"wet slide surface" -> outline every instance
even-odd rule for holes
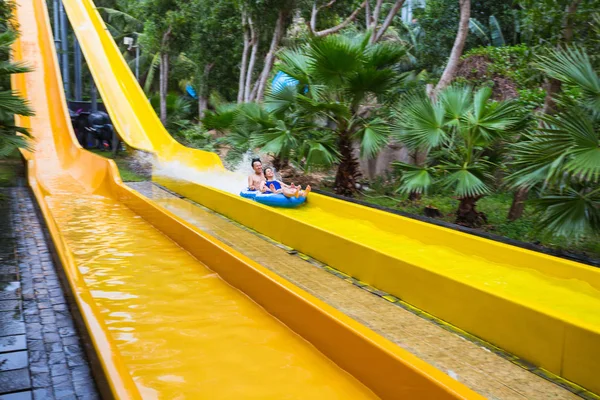
[[[240,292],[230,286],[217,275],[124,206],[104,197],[79,195],[74,200],[72,189],[49,198],[49,204],[90,290],[96,301],[127,365],[144,398],[196,398],[221,399],[244,398],[309,398],[343,399],[348,398],[375,398],[366,388]]]
[[[600,291],[584,281],[575,279],[563,279],[542,273],[534,268],[521,268],[517,266],[495,262],[488,258],[478,257],[447,246],[442,243],[431,241],[426,242],[398,232],[388,226],[376,225],[366,220],[351,218],[313,206],[295,209],[277,210],[288,216],[352,240],[415,265],[447,276],[470,285],[477,286],[535,308],[560,314],[566,319],[600,327]]]
[[[43,187],[43,198],[64,238],[130,373],[145,399],[207,398],[211,399],[258,398],[374,398],[373,393],[243,294],[226,283],[208,268],[112,196],[101,185],[91,189],[87,178],[80,178],[76,156],[84,152],[72,143],[73,138],[56,72],[56,59],[51,47],[47,11],[42,0],[19,1],[18,20],[23,29],[16,58],[26,61],[36,69],[17,85],[36,111],[36,115],[27,121],[35,138],[35,153],[26,155],[37,172],[35,178]],[[89,165],[88,177],[99,172]]]
[[[455,319],[468,325],[468,329],[477,329],[495,340],[494,332],[488,332],[485,328],[501,323],[498,346],[509,345],[558,373],[567,370],[566,376],[592,387],[589,371],[594,370],[595,357],[586,356],[586,363],[574,362],[584,351],[580,341],[572,336],[563,336],[565,322],[591,328],[589,342],[598,340],[599,282],[597,274],[573,263],[554,260],[542,255],[521,254],[511,246],[486,244],[489,254],[476,250],[483,241],[453,232],[422,224],[415,232],[416,223],[394,216],[378,216],[368,210],[312,194],[308,205],[297,210],[274,211],[256,206],[251,209],[238,198],[232,201],[228,194],[189,186],[187,197],[218,211],[221,204],[228,204],[231,212],[239,214],[240,210],[256,211],[256,215],[274,215],[280,213],[293,220],[286,220],[276,229],[290,231],[296,220],[304,223],[304,236],[294,238],[295,244],[285,243],[297,247],[304,241],[310,243],[304,251],[310,254],[310,246],[319,250],[323,260],[341,269],[347,265],[374,281],[368,282],[391,292],[385,285],[394,286],[408,292],[405,299],[432,313],[443,312],[451,323]],[[215,154],[188,149],[175,142],[162,126],[106,29],[91,0],[64,0],[65,8],[105,103],[118,131],[131,146],[153,153],[159,163],[178,162],[185,167],[202,173],[211,170],[223,171],[222,163]],[[552,330],[552,362],[546,360],[547,349],[528,350],[529,344],[539,342],[534,330],[526,330],[527,313],[545,321],[544,329]],[[486,298],[488,307],[500,307],[510,319],[521,318],[515,325],[506,325],[483,307],[478,309],[476,298]],[[466,306],[473,305],[470,313],[462,313],[462,307],[447,307],[446,297],[438,293],[444,288]],[[590,281],[554,277],[553,272],[564,272],[571,268]],[[203,199],[190,191],[212,196],[213,208]],[[409,270],[417,282],[402,279]],[[311,239],[311,233],[324,239],[319,243]],[[257,229],[254,225],[262,221],[247,221],[248,226]],[[330,249],[330,241],[337,241],[339,247]],[[381,267],[371,260],[383,260],[387,261]],[[513,336],[512,329],[520,325],[521,331]],[[520,337],[525,330],[528,335],[527,341]],[[571,345],[567,351],[563,351],[564,343]],[[177,192],[177,184],[168,188]],[[336,264],[327,260],[328,255]],[[79,263],[89,262],[78,259]]]
[[[437,226],[421,227],[419,234],[405,229],[408,225],[399,217],[389,215],[387,223],[376,222],[364,217],[370,214],[355,210],[354,214],[348,212],[348,207],[337,207],[337,200],[324,200],[314,201],[309,200],[306,205],[297,209],[273,209],[273,211],[305,223],[316,229],[326,231],[424,269],[541,311],[558,315],[565,320],[600,329],[600,284],[593,286],[584,280],[561,278],[542,272],[540,267],[550,262],[549,257],[540,254],[531,266],[514,263],[498,262],[503,250],[512,251],[512,246],[501,245],[488,254],[479,255],[473,249],[480,239],[462,240],[458,247],[446,244],[450,231],[442,232]],[[155,155],[160,168],[174,166],[171,177],[214,187],[236,195],[244,184],[245,178],[226,172],[216,154],[186,148],[173,140],[163,127],[106,29],[91,0],[65,0],[65,6],[84,53],[117,129],[132,147],[148,151]],[[209,207],[203,199],[181,194]],[[564,261],[565,268],[578,267],[576,263]],[[168,189],[178,192],[177,183]]]

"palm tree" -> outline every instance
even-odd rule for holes
[[[17,35],[14,30],[8,30],[0,34],[0,54],[3,58],[0,62],[0,158],[6,157],[13,153],[17,148],[29,148],[26,137],[30,135],[28,129],[16,125],[14,119],[14,115],[27,116],[35,115],[26,101],[8,87],[4,87],[9,81],[10,75],[27,72],[31,70],[22,63],[15,63],[7,60],[10,48],[16,39]]]
[[[489,151],[495,144],[508,138],[522,126],[523,117],[516,102],[496,102],[490,100],[492,92],[490,88],[483,88],[474,93],[468,86],[451,86],[439,94],[435,100],[422,93],[410,95],[396,107],[397,128],[393,136],[413,150],[424,150],[429,154],[424,166],[413,165],[397,162],[393,164],[401,175],[399,191],[406,194],[426,192],[430,187],[435,186],[452,190],[459,200],[459,204],[456,214],[456,222],[469,226],[478,226],[486,221],[485,215],[476,210],[476,203],[483,197],[491,192],[490,184],[493,180],[493,172],[499,166],[490,160]]]
[[[534,131],[525,135],[524,139],[512,146],[514,173],[508,177],[507,182],[514,188],[538,189],[539,199],[535,201],[541,214],[538,221],[540,230],[551,236],[561,236],[569,238],[577,238],[587,234],[600,234],[600,80],[586,53],[576,47],[563,50],[554,50],[547,56],[539,57],[537,63],[540,70],[550,77],[578,89],[579,97],[575,99],[567,98],[561,103],[565,111],[555,115],[541,114],[539,127]]]
[[[255,103],[227,104],[217,106],[216,111],[208,111],[202,122],[207,129],[213,129],[226,134],[218,143],[229,146],[226,160],[230,163],[240,159],[247,151],[258,148],[274,156],[273,165],[278,169],[282,169],[290,163],[306,171],[315,167],[330,166],[335,163],[338,159],[335,147],[335,141],[330,129],[321,125],[310,116],[292,112],[286,113],[278,112],[271,107],[274,103],[267,102],[264,107]],[[295,87],[284,90],[296,91]],[[268,93],[267,101],[272,97]]]
[[[266,106],[277,113],[307,116],[306,120],[313,119],[322,121],[322,127],[330,130],[335,137],[339,161],[336,174],[335,189],[338,194],[351,196],[356,190],[356,180],[360,175],[353,143],[358,142],[361,154],[368,158],[374,157],[387,142],[389,131],[381,101],[386,94],[394,91],[399,85],[398,75],[392,68],[407,57],[407,50],[403,45],[391,42],[369,44],[369,33],[351,36],[341,35],[332,35],[322,38],[315,38],[302,47],[285,50],[279,54],[280,61],[277,68],[296,80],[298,84],[292,93],[288,90],[270,94],[265,100]]]

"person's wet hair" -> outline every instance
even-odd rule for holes
[[[265,174],[267,170],[271,170],[274,174],[274,168],[269,166],[267,168],[266,166],[263,170],[263,171]]]
[[[253,158],[251,161],[251,165],[252,169],[254,167],[254,163],[257,162],[261,163],[262,164],[261,160],[259,159],[261,158]]]

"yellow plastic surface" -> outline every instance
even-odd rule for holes
[[[291,210],[272,209],[221,191],[188,181],[156,176],[156,180],[174,191],[312,256],[383,290],[387,291],[428,312],[534,363],[600,394],[600,380],[591,378],[590,370],[600,370],[600,357],[596,356],[600,348],[600,270],[591,267],[480,238],[311,193],[307,206]],[[162,126],[90,0],[65,0],[66,9],[101,93],[117,129],[130,146],[153,153],[160,164],[176,161],[186,171],[225,171],[216,154],[186,148],[175,142]],[[585,331],[585,346],[577,345],[572,337],[581,337]]]
[[[449,377],[207,235],[199,232],[183,221],[123,185],[113,162],[83,150],[76,144],[66,106],[44,0],[20,0],[16,12],[16,19],[22,29],[22,35],[14,47],[13,59],[28,62],[35,71],[13,79],[13,88],[29,99],[36,112],[36,117],[20,118],[17,122],[30,128],[35,138],[35,152],[27,153],[29,182],[37,199],[109,385],[104,397],[123,399],[230,399],[234,398],[279,399],[333,399],[364,398],[475,399],[480,397]]]

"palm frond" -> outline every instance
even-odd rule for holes
[[[443,104],[447,118],[451,120],[458,121],[470,110],[473,104],[472,94],[472,90],[470,86],[456,85],[451,85],[439,95],[441,104]]]
[[[147,94],[150,93],[154,78],[156,72],[159,67],[160,63],[160,53],[157,52],[153,57],[146,78],[144,86],[144,90]]]
[[[0,91],[0,121],[11,121],[14,115],[33,116],[34,114],[33,110],[30,107],[28,101],[20,97],[19,97],[18,93],[10,90],[6,91]]]
[[[9,29],[4,32],[0,33],[0,48],[9,48],[16,39],[18,35],[16,31],[12,29]]]
[[[369,93],[379,96],[387,92],[392,85],[393,80],[399,76],[391,69],[384,69],[380,70],[372,68],[366,68],[356,72],[346,79],[347,84],[345,92],[350,99],[353,105],[357,106],[364,101],[366,95]]]
[[[440,146],[448,140],[448,135],[444,128],[445,122],[444,116],[445,112],[443,105],[438,102],[433,102],[428,98],[421,94],[407,96],[396,108],[394,112],[397,118],[393,134],[396,139],[413,149],[421,148],[429,150]]]
[[[368,46],[365,52],[365,64],[368,69],[370,67],[376,69],[386,68],[399,63],[409,54],[406,47],[393,42],[381,42]]]
[[[563,154],[568,155],[568,159],[564,166],[564,170],[582,180],[597,181],[600,177],[600,146],[598,145],[600,138],[599,134],[594,128],[593,121],[585,114],[576,110],[572,110],[558,116],[543,115],[543,120],[547,123],[552,125],[554,129],[543,129],[544,133],[549,135],[556,140],[561,140],[562,147],[566,148]]]
[[[427,192],[428,190],[435,182],[432,168],[415,166],[415,165],[399,162],[395,162],[391,164],[401,175],[400,183],[397,192],[406,194],[415,193],[421,194]]]
[[[364,56],[362,46],[346,36],[340,35],[331,35],[324,38],[317,38],[312,40],[309,50],[308,57],[309,55],[308,65],[313,75],[317,76],[319,80],[334,85],[342,85],[346,76],[353,73],[360,68]]]
[[[26,63],[20,62],[16,62],[2,61],[0,64],[0,75],[8,75],[22,73],[26,73],[31,71],[31,69]]]
[[[235,104],[225,104],[221,105],[214,111],[207,110],[204,117],[201,121],[205,128],[209,130],[213,129],[218,131],[223,132],[229,129],[233,126],[235,119],[239,112]]]
[[[276,91],[272,91],[266,94],[264,104],[265,104],[265,108],[268,112],[272,112],[276,114],[280,114],[285,112],[289,110],[296,102],[297,88],[296,86],[284,86]]]
[[[20,148],[29,150],[33,150],[30,141],[26,137],[22,136],[18,136],[13,133],[11,129],[6,130],[6,127],[0,127],[0,159],[5,158],[11,155],[15,150]],[[18,127],[12,127],[18,129],[23,129]]]
[[[467,166],[461,165],[448,175],[442,179],[442,185],[449,189],[453,189],[456,196],[460,198],[465,197],[475,197],[485,195],[491,193],[490,189],[477,174],[477,170]]]
[[[494,15],[489,16],[489,23],[491,42],[492,45],[498,47],[505,46],[505,42],[500,25],[498,21]]]
[[[569,187],[565,191],[550,193],[539,199],[531,201],[537,206],[540,213],[539,225],[547,236],[564,237],[573,240],[585,235],[600,235],[600,189],[590,190],[587,188],[579,188],[579,190]]]
[[[485,45],[490,45],[490,40],[487,32],[484,26],[478,20],[474,18],[470,18],[469,21],[469,28],[471,32],[472,33],[485,43]]]
[[[476,144],[482,146],[488,145],[495,140],[516,133],[523,128],[523,119],[521,111],[521,107],[517,101],[490,102],[488,96],[492,93],[485,93],[479,96],[483,89],[482,89],[475,94],[473,112],[466,115],[466,120],[468,120],[472,130],[473,139]]]
[[[560,49],[555,50],[551,50],[549,55],[538,57],[537,65],[540,70],[549,76],[569,84],[575,85],[581,88],[582,92],[584,106],[596,114],[600,113],[600,80],[587,54],[582,50],[576,47],[572,47],[564,50]]]
[[[304,85],[309,84],[309,57],[305,54],[306,50],[298,49],[286,49],[278,52],[278,58],[280,61],[276,66],[277,69],[300,82],[300,85]]]
[[[305,159],[305,170],[309,170],[315,167],[328,167],[338,162],[340,158],[339,153],[336,148],[336,139],[335,135],[328,133],[323,134],[321,130],[320,132],[313,131],[311,132],[307,132],[308,137],[303,144],[304,147],[303,152]]]
[[[376,118],[371,121],[361,124],[361,129],[356,132],[355,137],[359,140],[361,157],[371,159],[375,157],[383,147],[387,144],[390,133],[390,128],[387,122],[380,118]]]

